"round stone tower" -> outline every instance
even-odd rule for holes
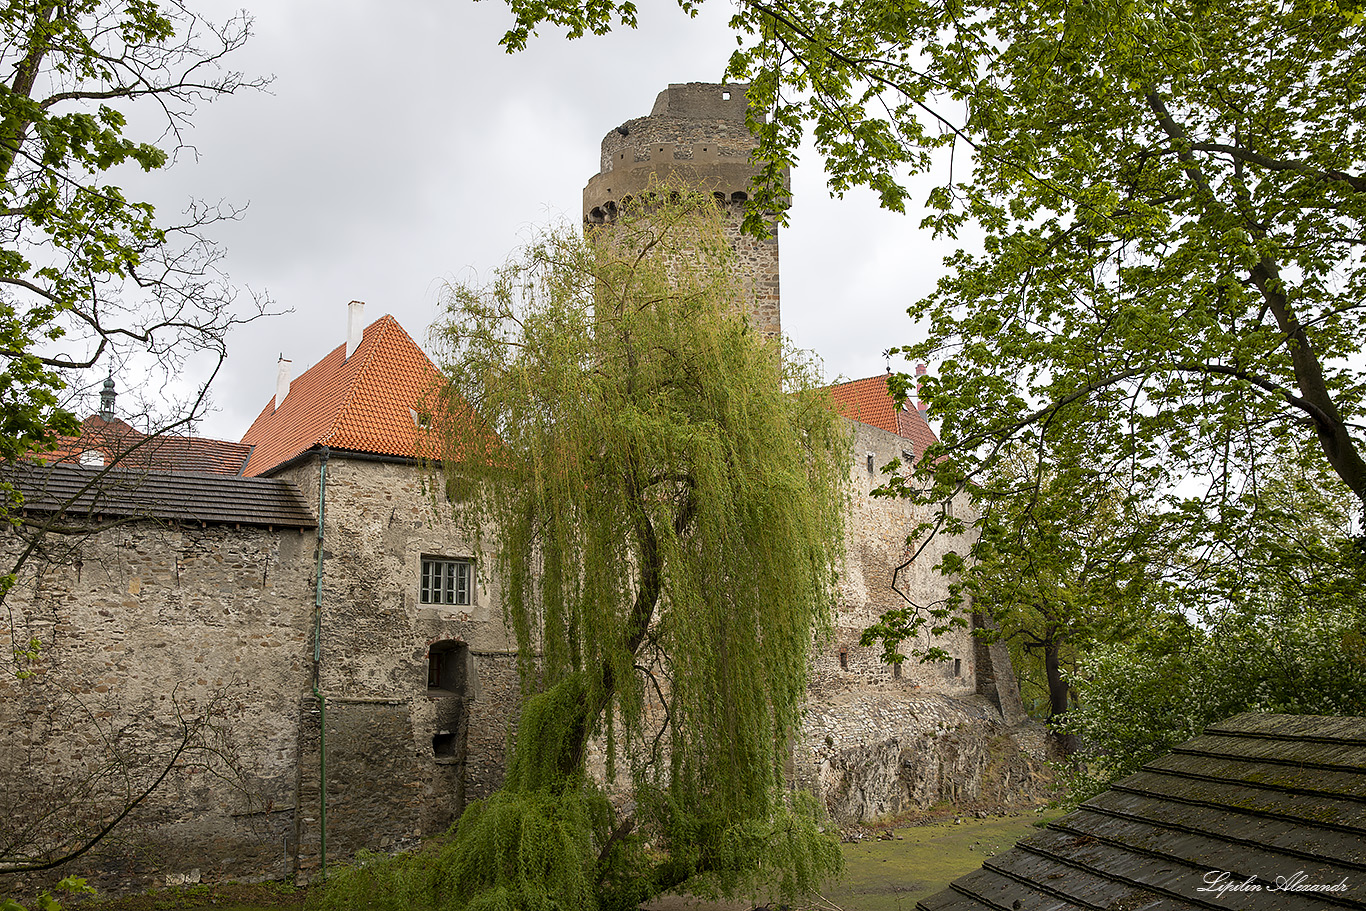
[[[583,211],[587,227],[613,222],[620,204],[670,177],[712,193],[725,211],[727,235],[735,251],[746,312],[754,328],[766,337],[780,337],[779,264],[776,226],[769,237],[762,240],[740,232],[740,226],[758,169],[749,160],[755,142],[745,124],[747,84],[672,84],[659,94],[649,116],[629,120],[608,133],[601,143],[601,171],[590,179],[583,192]]]

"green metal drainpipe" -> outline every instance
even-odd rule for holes
[[[320,467],[317,534],[317,563],[315,577],[315,608],[313,694],[318,702],[320,717],[319,737],[320,741],[319,759],[320,793],[320,832],[321,880],[326,882],[327,860],[326,738],[325,699],[319,688],[322,655],[321,640],[322,627],[324,536],[326,475],[327,464],[330,453],[328,446],[320,449]]]

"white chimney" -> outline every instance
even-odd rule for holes
[[[348,323],[346,357],[348,360],[356,350],[362,339],[364,327],[364,302],[352,300],[348,306]]]
[[[290,369],[291,361],[286,359],[281,355],[278,361],[277,378],[277,390],[275,398],[275,408],[278,409],[289,392],[290,384]]]

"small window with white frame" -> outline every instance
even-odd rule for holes
[[[424,604],[469,605],[473,602],[473,561],[469,559],[423,556],[421,562],[420,602]]]

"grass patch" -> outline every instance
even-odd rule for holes
[[[912,911],[917,901],[944,889],[954,880],[978,868],[986,858],[1010,849],[1020,838],[1040,832],[1038,826],[1063,815],[1059,809],[1021,816],[955,819],[952,808],[945,808],[927,823],[889,827],[864,841],[841,845],[846,868],[845,879],[829,887],[824,896],[804,906],[817,911]],[[81,911],[301,911],[307,892],[284,883],[235,884],[228,883],[163,890],[117,899],[87,901],[80,904]],[[755,902],[709,903],[687,897],[667,896],[647,906],[654,911],[751,911]]]
[[[1049,811],[1017,817],[967,818],[956,824],[953,818],[928,824],[888,830],[892,837],[843,845],[846,874],[844,880],[827,888],[825,899],[846,911],[911,911],[916,902],[947,887],[954,880],[980,867],[986,858],[1010,849],[1020,838],[1040,832],[1035,824],[1057,818],[1061,811]]]
[[[844,879],[828,887],[824,894],[798,907],[812,911],[912,911],[918,901],[947,887],[954,880],[980,867],[986,858],[1010,849],[1020,838],[1039,833],[1039,826],[1063,815],[1061,810],[1051,809],[1021,816],[978,818],[965,817],[958,823],[951,807],[944,807],[926,823],[889,827],[863,841],[841,845],[846,869]],[[703,902],[686,896],[666,896],[646,906],[652,911],[750,911],[757,904],[753,901],[722,903]]]

